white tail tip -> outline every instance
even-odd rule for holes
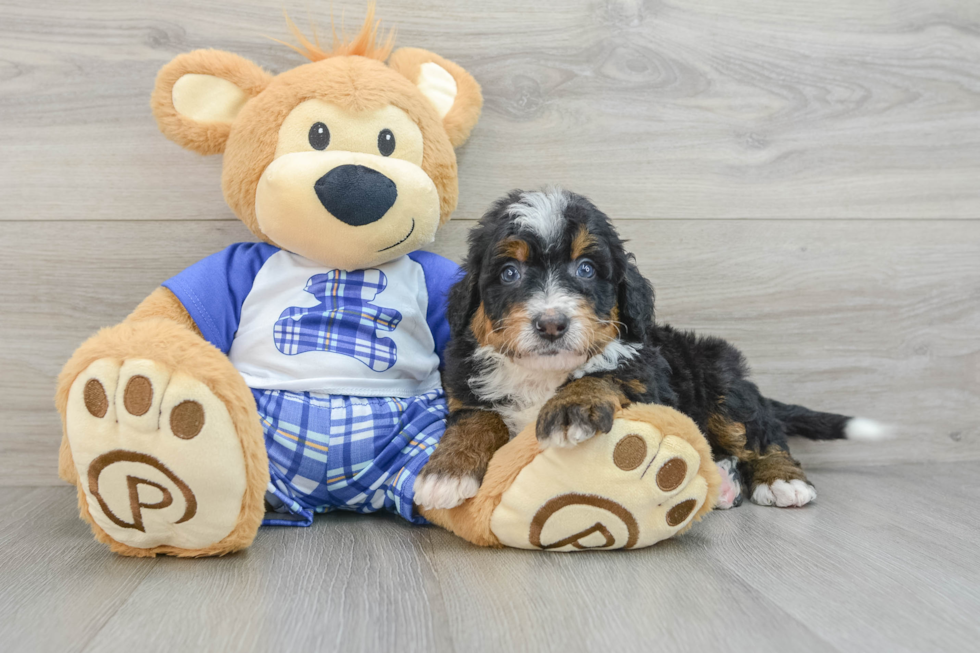
[[[872,442],[892,439],[894,435],[892,428],[875,420],[866,418],[857,417],[849,420],[845,425],[844,432],[847,439],[857,441],[863,441]]]

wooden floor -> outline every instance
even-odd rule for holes
[[[205,46],[232,50],[277,73],[302,61],[266,36],[287,39],[280,0],[0,0],[0,398],[0,651],[138,650],[598,650],[978,650],[980,603],[978,476],[980,472],[980,3],[975,0],[581,0],[456,0],[380,0],[379,13],[405,46],[427,47],[465,66],[482,84],[487,106],[470,142],[459,151],[460,205],[433,249],[459,261],[467,232],[488,204],[511,188],[557,183],[590,196],[612,216],[656,287],[659,319],[726,337],[746,352],[763,392],[787,400],[894,423],[898,437],[888,444],[792,443],[821,493],[815,506],[789,512],[752,506],[714,515],[684,539],[635,553],[564,556],[477,550],[436,529],[412,528],[394,518],[329,516],[308,530],[264,530],[250,552],[223,561],[127,560],[107,554],[75,516],[75,498],[55,476],[60,424],[52,404],[55,375],[76,346],[99,327],[118,322],[161,281],[232,242],[252,238],[225,206],[220,189],[220,158],[197,158],[165,140],[149,115],[149,95],[157,69],[178,53]],[[286,0],[291,15],[328,25],[331,2]],[[364,14],[361,0],[332,0],[352,28]]]
[[[882,466],[813,473],[820,496],[810,507],[789,511],[750,505],[709,515],[700,527],[679,539],[635,552],[558,554],[477,549],[436,528],[413,527],[394,516],[326,515],[308,529],[263,529],[251,550],[221,560],[136,560],[115,556],[96,543],[76,516],[70,487],[3,488],[0,498],[10,509],[0,515],[0,639],[4,651],[380,651],[476,653],[486,651],[776,651],[976,651],[980,635],[980,549],[977,545],[980,462]]]

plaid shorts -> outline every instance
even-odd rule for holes
[[[411,398],[329,396],[276,390],[253,390],[264,430],[271,477],[266,497],[276,514],[267,514],[264,525],[311,525],[314,514],[337,509],[368,513],[384,509],[395,512],[415,524],[428,523],[415,510],[413,501],[415,477],[428,459],[444,432],[448,410],[443,390],[437,390]]]

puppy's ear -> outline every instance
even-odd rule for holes
[[[632,259],[630,254],[626,263],[626,269],[618,288],[618,298],[619,318],[626,328],[625,336],[630,340],[637,341],[643,340],[654,319],[654,290],[651,284],[640,272]]]
[[[198,50],[179,55],[161,69],[157,77],[151,101],[152,108],[160,129],[167,137],[184,147],[202,154],[216,154],[223,151],[233,123],[241,109],[250,98],[257,96],[273,78],[255,64],[235,54],[216,50]]]
[[[463,269],[465,273],[464,277],[452,286],[448,294],[446,313],[450,327],[451,337],[456,338],[461,337],[465,332],[480,303],[478,284],[479,276],[479,267],[472,269],[467,262]]]
[[[462,267],[465,276],[449,290],[447,305],[447,314],[452,337],[456,338],[464,335],[468,326],[481,303],[479,283],[485,253],[489,248],[489,240],[493,237],[486,225],[482,223],[468,233],[468,251],[467,258]]]

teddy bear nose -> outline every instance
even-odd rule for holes
[[[385,175],[373,169],[359,165],[348,164],[339,166],[329,171],[315,182],[314,188],[318,198],[325,209],[342,222],[354,226],[363,226],[380,220],[397,200],[397,188],[395,183]]]

